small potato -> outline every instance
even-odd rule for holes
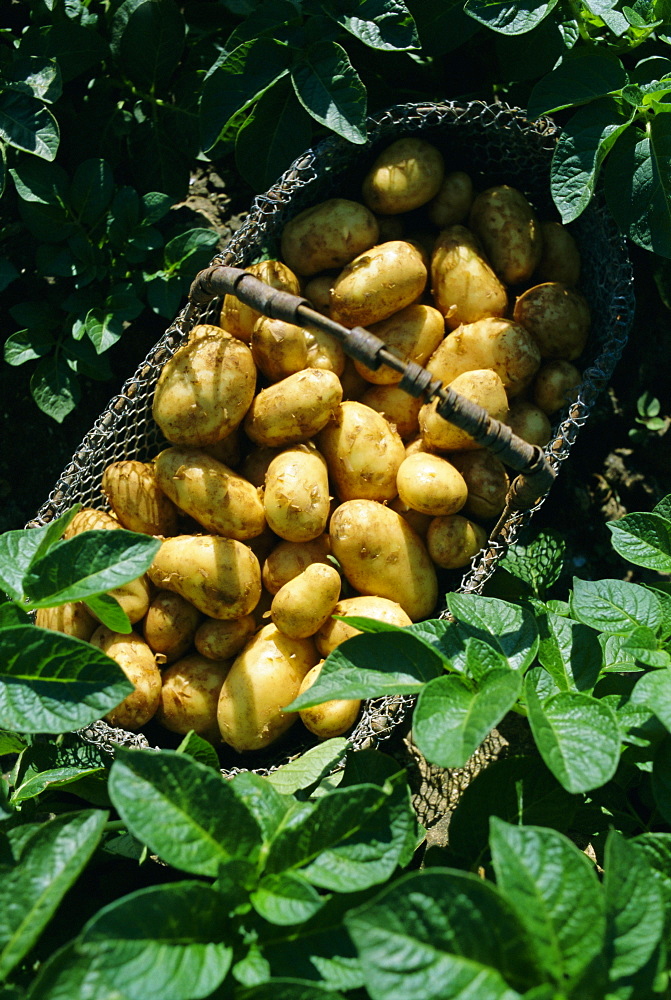
[[[399,498],[410,507],[423,514],[437,516],[456,513],[463,507],[467,499],[467,486],[462,476],[453,465],[442,457],[426,453],[418,453],[405,458],[401,464],[397,474],[397,483]]]
[[[540,262],[543,244],[540,224],[535,212],[526,197],[518,190],[507,185],[500,185],[489,189],[476,196],[469,217],[469,226],[482,244],[495,272],[505,285],[517,285],[530,279]]]
[[[326,461],[329,473],[339,497],[345,501],[361,498],[382,501],[392,499],[396,494],[396,473],[405,456],[405,451],[401,438],[386,420],[378,413],[361,403],[350,401],[341,404],[334,414],[333,418],[318,436],[318,445]]]
[[[443,315],[448,329],[455,329],[462,324],[472,323],[487,317],[502,317],[508,309],[508,295],[506,289],[494,272],[485,258],[481,246],[471,232],[463,226],[456,225],[447,228],[440,233],[435,245],[431,261],[431,281],[435,305]]]
[[[282,448],[274,448],[263,446],[257,446],[248,453],[243,462],[241,468],[241,475],[256,488],[264,487],[267,470],[273,459],[281,452]]]
[[[90,641],[92,645],[116,661],[136,689],[104,717],[111,726],[136,732],[156,714],[160,701],[162,681],[160,672],[157,666],[154,654],[146,642],[134,632],[127,634],[116,633],[104,626],[100,626],[93,634]]]
[[[259,562],[247,545],[236,540],[213,535],[184,535],[165,539],[148,572],[149,577],[156,586],[179,594],[209,617],[224,620],[243,618],[253,611],[261,595],[261,576]]]
[[[427,545],[430,557],[437,566],[447,569],[456,569],[466,566],[487,542],[487,533],[482,527],[459,514],[435,518],[430,525],[427,537]]]
[[[580,371],[568,361],[556,360],[543,365],[538,372],[533,385],[533,402],[548,415],[552,415],[570,403],[575,401],[582,378]]]
[[[367,207],[357,202],[341,198],[333,198],[313,206],[300,213],[287,223],[283,229],[281,241],[281,255],[290,268],[300,275],[309,277],[324,270],[341,268],[363,252],[374,246],[378,240],[378,225],[374,215]]]
[[[577,244],[565,226],[559,222],[547,221],[541,224],[543,251],[535,276],[539,282],[559,282],[570,287],[576,286],[579,282],[581,261]]]
[[[184,655],[192,644],[201,616],[199,610],[178,594],[162,589],[153,597],[143,623],[143,632],[145,640],[156,654],[160,656],[163,663],[171,663]]]
[[[191,729],[204,739],[216,745],[221,742],[217,718],[218,702],[222,686],[231,666],[231,661],[211,660],[196,653],[175,662],[163,672],[160,701],[156,714],[156,721],[170,731],[180,734],[187,734]]]
[[[220,318],[221,327],[233,336],[247,343],[250,342],[254,325],[261,315],[259,311],[244,303],[234,295],[228,293],[223,300]],[[272,288],[300,296],[300,282],[296,275],[283,262],[276,260],[267,260],[250,265],[245,270]]]
[[[390,599],[380,597],[359,595],[355,597],[343,599],[337,603],[331,615],[314,636],[315,642],[320,655],[325,657],[348,638],[360,634],[360,630],[338,619],[338,617],[365,617],[401,627],[411,625],[412,621],[399,604]]]
[[[249,642],[234,661],[221,689],[218,707],[218,723],[223,741],[239,752],[261,749],[273,743],[293,725],[298,717],[297,713],[286,712],[282,709],[297,697],[303,678],[319,659],[312,639],[292,639],[282,633],[271,623],[260,630]]]
[[[548,282],[532,287],[522,294],[515,303],[514,314],[515,321],[525,327],[538,343],[542,358],[574,360],[582,354],[588,338],[590,323],[590,310],[585,298],[578,292],[558,282]]]
[[[505,421],[508,413],[508,401],[502,381],[497,373],[489,369],[466,372],[456,377],[448,386],[456,393],[479,405],[492,417],[500,421]],[[423,405],[419,415],[420,431],[425,442],[430,451],[451,451],[476,449],[481,447],[472,436],[441,417],[437,412],[437,400]]]
[[[264,562],[262,574],[263,586],[271,594],[276,594],[281,587],[304,571],[310,564],[317,563],[331,565],[328,557],[330,552],[330,540],[327,533],[313,540],[300,543],[287,541],[281,542],[273,549]]]
[[[445,175],[439,191],[428,207],[428,214],[431,221],[440,229],[463,223],[468,217],[474,197],[474,189],[472,181],[469,175],[462,171],[454,171]]]
[[[250,407],[244,422],[245,432],[255,444],[268,447],[283,447],[309,440],[325,426],[341,402],[342,388],[339,379],[333,372],[320,369],[305,369],[269,387],[258,394]]]
[[[412,508],[402,501],[400,497],[397,497],[388,504],[388,506],[402,516],[414,531],[423,539],[425,539],[432,516],[423,514]]]
[[[404,308],[387,319],[370,327],[370,332],[378,336],[393,353],[406,362],[415,362],[422,366],[436,350],[445,336],[445,323],[442,314],[436,309],[430,306],[414,304]],[[403,374],[384,364],[377,370],[372,370],[361,362],[355,360],[354,364],[359,374],[369,382],[378,385],[391,385],[400,382]]]
[[[382,597],[398,602],[413,622],[429,617],[434,610],[437,598],[437,581],[434,569],[421,539],[400,515],[382,504],[366,499],[355,499],[341,504],[332,515],[329,529],[332,550],[350,584],[360,593]]]
[[[254,325],[251,338],[251,350],[257,368],[272,382],[276,382],[308,367],[308,353],[305,332],[301,327],[276,319],[261,317]]]
[[[299,710],[301,720],[308,730],[322,740],[326,740],[342,735],[352,728],[358,717],[361,706],[361,700],[334,699],[322,703],[311,708]],[[309,670],[303,681],[299,693],[302,694],[312,686],[319,676],[323,665],[322,661]]]
[[[60,606],[49,608],[41,608],[36,610],[35,625],[38,627],[60,632],[88,642],[95,630],[99,627],[99,623],[91,614],[83,602],[69,602]]]
[[[378,156],[364,179],[362,187],[363,200],[373,211],[382,215],[394,215],[410,211],[421,206],[435,197],[439,190],[444,176],[444,162],[441,153],[431,144],[419,138],[406,137],[397,140],[385,148]]]
[[[122,526],[133,531],[147,534],[168,536],[177,532],[178,518],[176,508],[157,483],[154,464],[131,460],[114,462],[105,468],[102,478],[102,489]]]
[[[343,401],[355,400],[359,400],[365,391],[369,389],[370,383],[359,374],[356,369],[352,358],[346,357],[344,369],[340,379],[343,391]]]
[[[268,468],[263,503],[268,524],[272,531],[281,538],[294,542],[307,542],[324,534],[330,513],[330,502],[328,472],[325,460],[312,443],[303,445],[296,445],[282,452],[273,459]]]
[[[261,534],[266,526],[263,503],[258,490],[237,473],[201,450],[178,447],[170,447],[162,451],[155,460],[156,475],[159,486],[175,505],[192,517],[209,532],[240,540],[250,539]]]
[[[199,654],[210,660],[228,660],[237,655],[252,636],[256,630],[256,624],[252,614],[236,620],[227,621],[207,619],[200,624],[195,633],[194,644]]]
[[[308,300],[313,308],[317,311],[328,316],[330,308],[330,290],[334,279],[334,275],[318,275],[306,282],[303,292],[304,297]]]
[[[222,332],[219,336],[211,335],[203,336],[179,348],[163,368],[156,387],[153,404],[153,417],[167,440],[172,443],[198,447],[212,444],[226,437],[239,425],[253,400],[256,381],[256,370],[250,350],[243,342]]]
[[[273,622],[282,633],[293,638],[306,638],[315,634],[330,616],[340,597],[341,583],[340,573],[331,565],[316,563],[310,565],[300,574],[283,586],[274,597],[271,607],[271,617]]]
[[[345,267],[334,281],[331,291],[330,313],[332,319],[348,327],[366,326],[383,320],[416,301],[423,292],[427,282],[427,270],[420,251],[410,243],[403,241],[391,241],[376,246],[359,255]]]
[[[234,430],[221,440],[210,445],[205,446],[201,449],[213,458],[231,468],[236,469],[240,464],[242,460],[242,435],[239,428],[235,428]]]
[[[447,456],[459,471],[465,480],[468,492],[467,500],[461,512],[478,520],[491,520],[499,516],[504,507],[510,483],[505,467],[499,458],[485,448],[473,451],[459,452]]]
[[[307,349],[307,367],[332,371],[339,377],[343,374],[345,368],[346,356],[342,345],[332,336],[325,332],[314,330],[304,330]]]
[[[372,385],[363,394],[360,399],[360,403],[377,412],[387,420],[403,441],[417,434],[419,430],[419,413],[423,403],[421,397],[414,397],[396,385]]]
[[[516,435],[529,443],[543,447],[548,443],[552,435],[550,422],[546,414],[538,407],[528,401],[520,400],[512,403],[506,422]]]

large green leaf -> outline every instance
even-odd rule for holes
[[[38,772],[23,780],[15,789],[11,796],[11,803],[15,805],[19,803],[38,796],[48,789],[64,787],[73,783],[84,777],[102,773],[103,769],[98,767],[88,768],[77,766],[65,766]]]
[[[61,354],[42,357],[31,377],[30,384],[31,395],[40,410],[59,423],[75,408],[81,397],[81,390],[76,377]]]
[[[332,770],[345,753],[349,744],[347,739],[341,737],[325,741],[310,749],[294,760],[277,768],[269,774],[267,780],[278,793],[286,795],[292,794],[301,789],[308,788]]]
[[[91,158],[79,164],[73,176],[70,194],[70,202],[79,219],[85,224],[94,225],[100,221],[102,215],[110,203],[114,189],[114,180],[112,168],[106,160],[99,158]]]
[[[54,116],[44,104],[33,96],[10,89],[0,90],[0,138],[9,145],[49,161],[53,161],[57,153],[60,137],[58,124]]]
[[[236,136],[235,149],[236,164],[240,172],[257,191],[265,191],[279,176],[310,144],[312,133],[312,121],[299,102],[288,80],[281,79],[265,92],[254,106]]]
[[[320,896],[316,889],[298,872],[285,872],[278,875],[268,876],[262,879],[257,889],[252,893],[250,898],[255,910],[268,922],[282,926],[304,923],[317,913],[324,904],[326,897]]]
[[[419,40],[414,22],[406,4],[399,0],[362,0],[357,4],[356,13],[336,9],[326,11],[338,24],[364,44],[375,49],[394,51],[419,48]]]
[[[573,582],[573,589],[570,600],[571,614],[574,618],[595,629],[605,632],[627,634],[638,626],[644,626],[656,632],[662,620],[661,608],[658,600],[652,592],[636,584],[624,581],[605,579],[594,581],[587,581],[575,578]]]
[[[627,83],[627,74],[619,59],[607,53],[595,50],[588,50],[586,54],[578,51],[574,57],[563,60],[560,64],[537,83],[530,96],[527,112],[531,119],[569,107],[588,103],[620,90]]]
[[[554,8],[559,0],[549,0],[539,3],[534,0],[467,0],[464,9],[472,17],[491,30],[505,34],[522,34],[530,31],[538,25]]]
[[[45,525],[34,528],[9,531],[0,535],[0,587],[17,602],[22,602],[24,597],[24,577],[28,572],[33,562],[45,554],[60,538],[81,505],[76,504],[67,512]]]
[[[637,682],[631,694],[631,703],[635,705],[643,705],[650,709],[671,733],[671,669],[665,668],[646,673]]]
[[[454,593],[446,595],[448,607],[457,620],[456,626],[448,627],[439,641],[440,649],[456,669],[465,670],[467,640],[472,637],[488,644],[502,655],[512,669],[523,671],[533,662],[537,652],[539,640],[537,627],[533,613],[527,608],[496,598]]]
[[[351,63],[345,50],[335,42],[325,40],[314,44],[302,51],[300,57],[291,69],[291,78],[298,99],[309,114],[321,124],[351,142],[361,144],[366,142],[366,89]]]
[[[543,608],[537,616],[540,635],[540,642],[538,656],[540,662],[550,674],[559,690],[591,691],[599,676],[602,658],[597,635],[587,626],[549,611]]]
[[[185,22],[179,7],[173,0],[125,0],[117,8],[112,19],[111,48],[122,68],[129,78],[140,85],[152,88],[161,88],[166,85],[177,66],[183,51],[185,35]]]

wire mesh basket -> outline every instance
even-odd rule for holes
[[[421,136],[443,152],[447,169],[469,172],[477,189],[508,183],[523,192],[543,219],[558,218],[550,194],[550,164],[559,129],[547,118],[530,123],[519,110],[500,104],[446,102],[397,105],[369,119],[367,144],[353,145],[337,138],[327,139],[297,159],[270,190],[255,199],[243,225],[212,263],[244,268],[263,256],[277,256],[282,228],[289,219],[314,203],[336,196],[360,200],[361,180],[380,149],[401,136]],[[195,323],[218,322],[220,303],[215,302],[201,309],[184,308],[87,434],[30,526],[43,525],[77,503],[104,510],[109,509],[101,488],[102,473],[108,464],[125,459],[151,460],[166,443],[152,416],[152,395],[163,365],[186,340]],[[575,401],[560,414],[545,453],[556,471],[564,462],[600,391],[606,386],[624,347],[633,316],[632,272],[625,245],[598,194],[584,213],[569,227],[581,253],[581,290],[589,302],[593,319],[589,342],[580,360],[584,376]],[[543,497],[528,511],[511,513],[473,561],[469,570],[451,589],[478,594],[495,569],[498,561],[543,502]],[[412,698],[388,697],[368,701],[349,740],[357,750],[377,745],[407,724]],[[309,734],[296,738],[295,727],[280,745],[240,757],[224,750],[222,760],[223,773],[235,773],[241,765],[262,774],[305,751],[311,744]],[[151,723],[145,733],[127,733],[99,721],[81,733],[83,738],[113,752],[116,745],[147,746],[160,739]]]

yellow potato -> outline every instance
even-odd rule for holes
[[[376,246],[359,255],[345,267],[334,281],[331,291],[330,315],[332,319],[348,327],[366,326],[383,320],[416,301],[423,292],[427,282],[427,270],[419,250],[410,243],[403,241],[391,241]]]
[[[275,448],[264,446],[258,446],[251,449],[246,456],[241,466],[241,475],[255,487],[264,487],[267,470],[273,459],[281,452],[282,448]]]
[[[346,356],[342,345],[332,336],[327,333],[316,330],[305,330],[304,332],[307,349],[307,363],[306,367],[329,370],[333,372],[339,377],[343,374],[345,368]]]
[[[468,217],[474,197],[474,190],[472,181],[469,175],[462,171],[454,171],[445,175],[439,191],[428,207],[428,214],[431,221],[440,229],[463,223]]]
[[[255,363],[260,371],[272,382],[276,382],[308,367],[308,353],[305,332],[301,327],[276,319],[261,317],[254,325],[251,338],[251,349]]]
[[[527,199],[519,190],[507,185],[500,185],[489,189],[476,196],[469,217],[469,226],[482,244],[495,273],[507,285],[516,285],[526,281],[531,277],[540,262],[543,244],[540,224],[535,212]]]
[[[282,633],[293,638],[306,638],[315,634],[330,616],[339,600],[341,587],[341,578],[337,570],[331,565],[319,563],[312,563],[300,574],[285,584],[274,596],[271,607],[271,617],[273,622]]]
[[[202,450],[212,457],[226,465],[230,468],[236,468],[242,462],[241,432],[240,427],[236,428],[224,438],[213,444],[204,446]]]
[[[175,505],[192,517],[209,532],[240,540],[246,540],[260,535],[266,527],[264,508],[258,489],[233,470],[201,450],[181,447],[171,447],[163,450],[154,461],[158,484]]]
[[[227,332],[220,326],[212,324],[197,324],[189,331],[188,340],[192,341],[202,337],[210,335],[219,336]]]
[[[255,444],[270,447],[282,447],[307,441],[321,430],[330,419],[342,399],[342,389],[339,379],[333,372],[320,369],[305,369],[278,382],[259,393],[250,407],[244,422],[245,432]]]
[[[211,660],[196,653],[175,662],[163,672],[160,701],[156,714],[156,721],[172,732],[185,734],[192,730],[213,744],[219,744],[221,740],[217,719],[218,702],[222,686],[231,666],[231,660]]]
[[[499,458],[485,448],[472,451],[458,452],[447,456],[461,474],[466,482],[468,493],[467,501],[463,508],[462,513],[481,520],[491,520],[499,516],[504,506],[510,483],[505,467]]]
[[[580,371],[570,362],[559,359],[547,363],[540,368],[533,385],[533,402],[548,415],[553,414],[575,400],[582,378]]]
[[[330,739],[342,735],[352,728],[356,721],[360,711],[361,705],[361,700],[334,699],[322,703],[311,708],[299,710],[301,720],[308,730],[322,740]],[[322,661],[309,670],[303,681],[299,693],[302,694],[312,686],[319,676],[323,665]]]
[[[36,609],[35,626],[60,632],[88,642],[93,634],[100,624],[91,614],[83,602],[69,602],[57,607]]]
[[[397,497],[388,504],[388,506],[402,516],[414,531],[423,539],[425,539],[432,516],[423,514],[412,508],[402,501],[400,497]]]
[[[342,198],[333,198],[308,208],[296,216],[284,226],[281,241],[282,257],[297,274],[304,276],[312,276],[323,270],[341,268],[378,241],[378,225],[374,215],[367,207],[357,202]]]
[[[104,717],[111,726],[132,731],[136,731],[146,724],[155,714],[160,702],[162,680],[153,652],[145,641],[135,633],[126,634],[116,633],[104,626],[100,626],[93,634],[90,640],[91,644],[116,661],[136,689]]]
[[[465,567],[487,542],[487,532],[480,526],[459,514],[435,518],[430,525],[427,537],[427,546],[431,558],[437,566],[447,569],[455,569]]]
[[[546,282],[528,289],[517,299],[514,310],[514,319],[528,330],[537,342],[542,358],[572,360],[580,356],[586,345],[590,324],[590,310],[585,298],[578,292],[558,282]]]
[[[385,345],[402,360],[423,365],[439,346],[445,335],[445,323],[442,314],[434,307],[418,304],[414,304],[404,308],[387,319],[372,325],[369,331],[384,341]],[[402,379],[402,374],[385,365],[374,371],[355,359],[354,363],[359,374],[369,382],[378,385],[390,385],[398,383]]]
[[[251,751],[263,748],[274,742],[288,730],[298,718],[297,713],[283,711],[284,707],[297,697],[302,680],[319,659],[312,639],[293,639],[282,634],[272,623],[260,630],[249,642],[234,661],[221,689],[218,707],[218,723],[222,739],[238,752]]]
[[[92,508],[81,508],[74,516],[64,533],[62,537],[66,540],[82,532],[90,530],[110,530],[120,529],[122,526],[116,517],[106,512]]]
[[[198,652],[203,656],[211,660],[228,660],[238,654],[256,631],[256,625],[253,615],[248,615],[240,619],[228,621],[217,620],[208,618],[199,625],[194,636],[194,644]]]
[[[244,303],[234,295],[228,293],[223,300],[220,318],[221,327],[235,337],[247,343],[250,342],[254,325],[261,315],[258,310]],[[296,275],[283,262],[276,260],[266,260],[251,265],[244,269],[272,288],[300,296],[300,282]]]
[[[344,369],[340,379],[343,391],[343,400],[360,400],[362,394],[370,388],[370,383],[359,374],[356,369],[352,358],[346,356]]]
[[[422,139],[408,137],[397,140],[385,148],[378,156],[363,181],[362,192],[364,202],[375,212],[384,215],[394,215],[413,210],[434,198],[440,189],[444,173],[443,157],[436,147]]]
[[[399,604],[390,599],[380,597],[359,595],[339,601],[334,608],[332,614],[316,633],[314,638],[319,653],[325,657],[348,638],[360,634],[360,630],[340,620],[335,617],[365,617],[401,627],[411,625],[412,621]]]
[[[160,487],[157,481],[153,463],[145,463],[133,460],[114,462],[105,468],[102,478],[102,489],[122,526],[129,530],[152,535],[170,535],[176,533],[178,526],[178,514],[173,504]]]
[[[455,513],[463,507],[467,499],[467,487],[463,478],[456,468],[447,460],[436,455],[425,453],[418,453],[405,458],[398,469],[397,482],[399,498],[411,508],[425,515],[436,516]]]
[[[383,416],[363,404],[355,401],[348,401],[341,404],[331,421],[318,436],[318,445],[325,459],[338,496],[344,500],[363,498],[382,501],[392,499],[396,494],[396,473],[405,456],[405,451],[401,438]]]
[[[504,386],[497,373],[489,369],[483,369],[466,372],[456,377],[449,385],[456,393],[479,405],[492,417],[500,421],[505,421],[508,413],[508,402]],[[436,400],[421,407],[419,418],[420,428],[424,441],[431,451],[446,451],[469,450],[481,447],[473,437],[438,415]]]
[[[462,225],[454,225],[443,230],[437,239],[431,260],[431,281],[435,305],[445,317],[446,325],[451,329],[488,317],[505,315],[508,307],[508,297],[506,289],[485,258],[480,245],[472,233]]]
[[[301,573],[313,563],[331,564],[328,557],[330,552],[330,539],[326,533],[321,536],[308,542],[298,542],[282,541],[270,552],[263,565],[262,578],[264,588],[271,594],[276,594],[281,587]]]
[[[566,227],[561,222],[547,221],[541,224],[543,251],[536,273],[536,277],[539,282],[557,281],[571,287],[578,285],[580,275],[580,253],[576,243]]]
[[[274,533],[287,541],[304,542],[317,538],[324,533],[330,513],[330,500],[327,464],[313,443],[303,445],[296,445],[282,452],[271,461],[267,473],[263,503],[268,524]]]
[[[422,398],[412,396],[397,385],[370,385],[360,398],[360,403],[381,414],[395,430],[403,441],[417,434],[419,430],[419,412],[423,404]]]
[[[397,602],[414,622],[429,617],[435,609],[437,598],[437,578],[423,542],[400,515],[382,504],[366,499],[357,499],[342,503],[332,515],[329,529],[332,550],[350,584],[360,593],[388,598]]]
[[[163,368],[156,387],[153,404],[153,416],[167,440],[173,443],[197,447],[212,444],[226,437],[240,424],[254,397],[256,372],[250,349],[243,342],[222,332],[219,336],[211,335],[203,336],[179,348]]]
[[[506,422],[510,426],[514,433],[529,443],[543,447],[549,442],[552,435],[550,422],[546,414],[540,408],[525,400],[514,401],[511,407]]]
[[[330,290],[333,280],[333,275],[318,275],[306,282],[303,292],[304,296],[315,310],[325,315],[329,315],[330,303]]]
[[[156,586],[178,593],[209,617],[225,620],[241,618],[253,612],[261,594],[261,578],[259,562],[247,545],[236,540],[213,535],[184,535],[165,539],[148,572],[149,577]]]
[[[171,663],[184,655],[192,644],[201,616],[199,610],[178,594],[167,590],[160,590],[152,599],[143,624],[143,632],[145,640],[163,663]]]

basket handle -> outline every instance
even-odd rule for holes
[[[548,492],[557,475],[540,446],[530,444],[514,434],[511,428],[490,416],[483,408],[446,387],[423,367],[413,362],[406,362],[390,352],[382,340],[362,327],[347,328],[315,310],[306,299],[271,287],[245,270],[223,265],[213,265],[199,272],[191,286],[185,319],[189,321],[194,318],[198,308],[207,305],[215,298],[231,294],[269,318],[278,319],[297,326],[329,334],[341,343],[346,354],[376,371],[383,363],[403,375],[398,386],[414,397],[424,396],[425,401],[438,400],[437,411],[439,415],[466,432],[518,473],[510,487],[505,511],[527,511]]]

